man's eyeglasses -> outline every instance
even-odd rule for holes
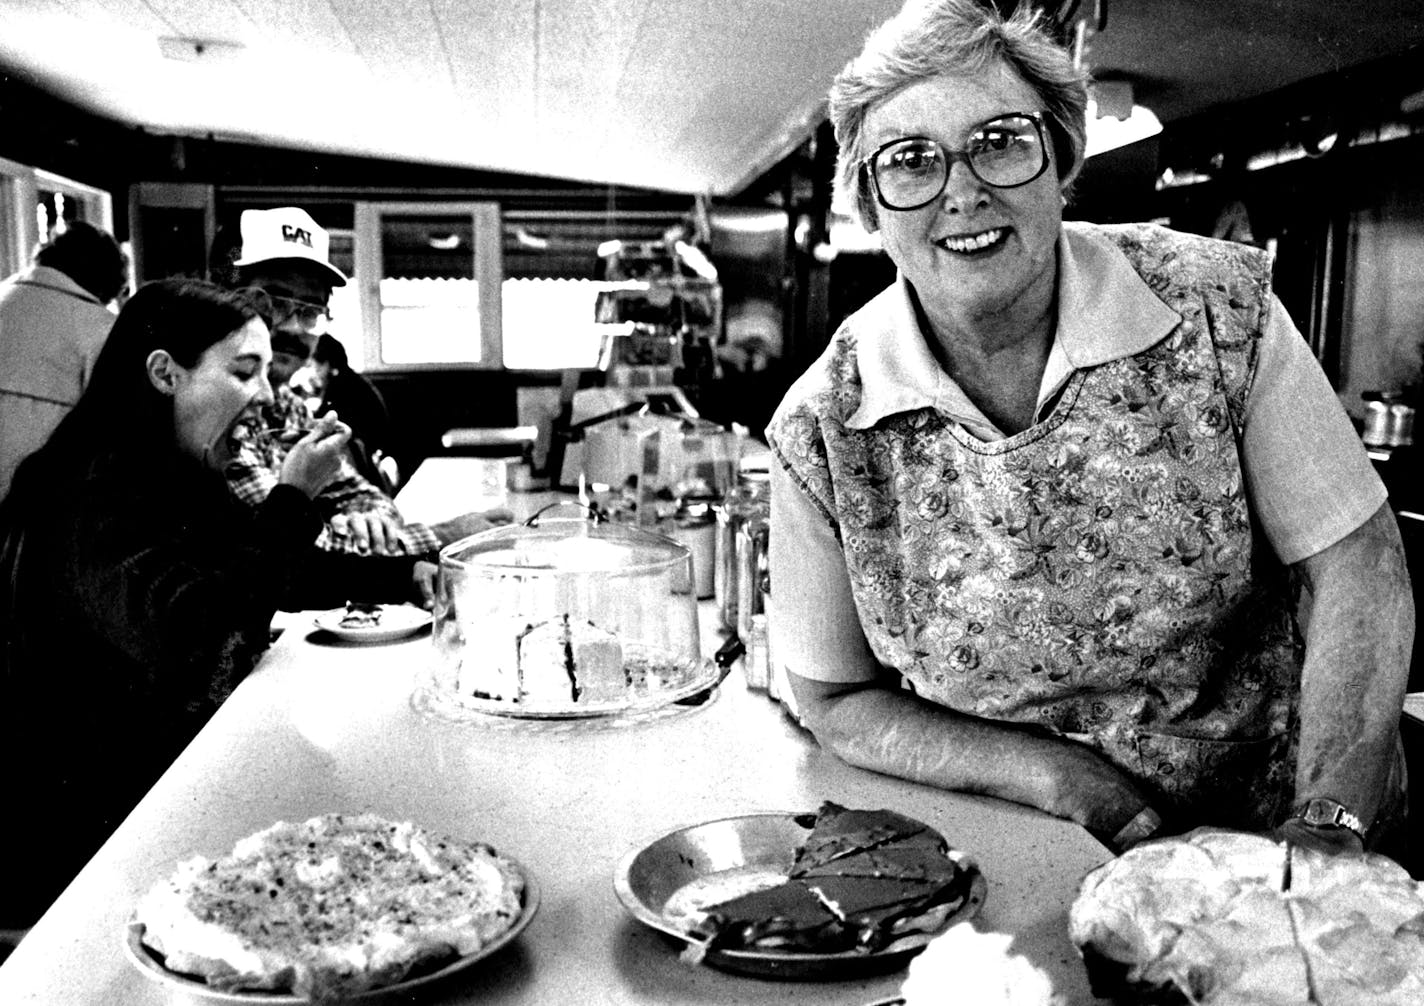
[[[974,127],[962,151],[952,151],[939,142],[926,137],[907,137],[888,142],[860,162],[863,169],[867,165],[879,205],[890,210],[911,210],[921,208],[936,200],[946,188],[953,163],[961,160],[979,181],[994,188],[1011,188],[1025,185],[1039,177],[1049,165],[1043,131],[1042,112],[1021,112],[996,117]]]
[[[294,318],[307,328],[313,326],[322,320],[330,321],[331,315],[327,305],[306,301],[296,298],[274,294],[269,291],[266,295],[273,307],[274,315],[273,325],[279,325]]]

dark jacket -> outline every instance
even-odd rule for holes
[[[390,488],[385,477],[376,466],[376,454],[392,455],[392,434],[389,413],[380,392],[363,374],[344,368],[333,371],[327,383],[322,401],[316,410],[317,417],[335,411],[340,419],[351,428],[353,437],[352,452],[356,457],[358,470],[369,481],[376,485]]]
[[[21,515],[12,505],[0,516],[0,642],[0,747],[9,770],[8,817],[43,829],[38,843],[29,827],[0,829],[0,857],[26,867],[10,873],[0,898],[8,926],[32,923],[182,750],[265,650],[275,609],[336,606],[351,598],[404,601],[412,596],[411,558],[376,559],[323,552],[312,547],[320,520],[304,493],[282,485],[254,512],[230,498],[223,479],[176,455],[165,461],[109,457],[91,464],[77,491],[49,494],[46,506]]]

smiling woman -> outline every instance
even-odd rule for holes
[[[95,366],[89,388],[44,447],[22,465],[0,509],[0,757],[12,770],[7,782],[12,815],[50,822],[44,843],[29,842],[18,828],[0,831],[0,857],[27,865],[9,876],[0,899],[0,929],[29,925],[176,756],[266,648],[275,609],[331,607],[352,598],[380,601],[418,600],[414,558],[354,557],[313,548],[320,521],[310,499],[337,470],[348,430],[333,418],[324,420],[287,455],[279,484],[255,513],[230,497],[224,475],[235,431],[272,397],[266,374],[271,355],[266,326],[250,298],[195,281],[175,280],[145,285],[123,308]]]
[[[877,31],[835,80],[828,102],[839,148],[838,186],[897,266],[898,281],[849,318],[772,418],[771,582],[819,585],[816,591],[779,591],[771,641],[804,718],[823,745],[853,764],[917,781],[1015,800],[1079,822],[1120,848],[1154,833],[1205,825],[1278,831],[1293,841],[1336,850],[1389,845],[1402,813],[1402,766],[1395,749],[1414,613],[1398,534],[1381,485],[1325,377],[1271,289],[1271,262],[1257,250],[1144,225],[1064,224],[1063,203],[1084,156],[1084,71],[1023,4],[1008,18],[976,0],[915,0]],[[1308,626],[1296,623],[1297,584],[1304,582],[1315,600]]]

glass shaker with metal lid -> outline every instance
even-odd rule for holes
[[[769,520],[769,472],[750,470],[739,473],[738,483],[715,508],[716,521],[714,591],[717,609],[722,627],[728,629],[738,629],[739,568],[736,551],[739,530],[749,520]]]

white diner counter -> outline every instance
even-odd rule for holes
[[[676,1004],[807,1003],[863,1006],[896,993],[904,972],[833,983],[780,982],[737,976],[680,962],[677,945],[630,918],[613,892],[614,869],[625,852],[679,826],[763,810],[812,810],[827,798],[854,807],[887,807],[929,822],[978,862],[989,884],[978,926],[1015,935],[1014,949],[1047,971],[1070,1004],[1095,1003],[1066,932],[1066,912],[1082,876],[1109,854],[1081,828],[1016,805],[931,789],[852,768],[826,754],[765,695],[748,690],[735,670],[711,702],[655,721],[617,727],[513,722],[491,726],[432,718],[410,704],[416,676],[434,655],[428,631],[396,643],[364,646],[323,641],[306,616],[292,616],[288,630],[0,968],[0,1004],[154,1004],[179,1001],[128,963],[121,944],[135,900],[186,855],[221,855],[237,839],[281,819],[297,820],[328,811],[370,812],[489,843],[523,863],[540,887],[541,904],[530,926],[510,946],[447,981],[425,985],[408,1001],[436,1004]],[[440,459],[418,471],[399,500],[409,516],[434,520],[497,501],[477,492],[479,459]],[[720,642],[713,625],[702,626],[707,654]],[[542,500],[510,500],[517,513]]]

